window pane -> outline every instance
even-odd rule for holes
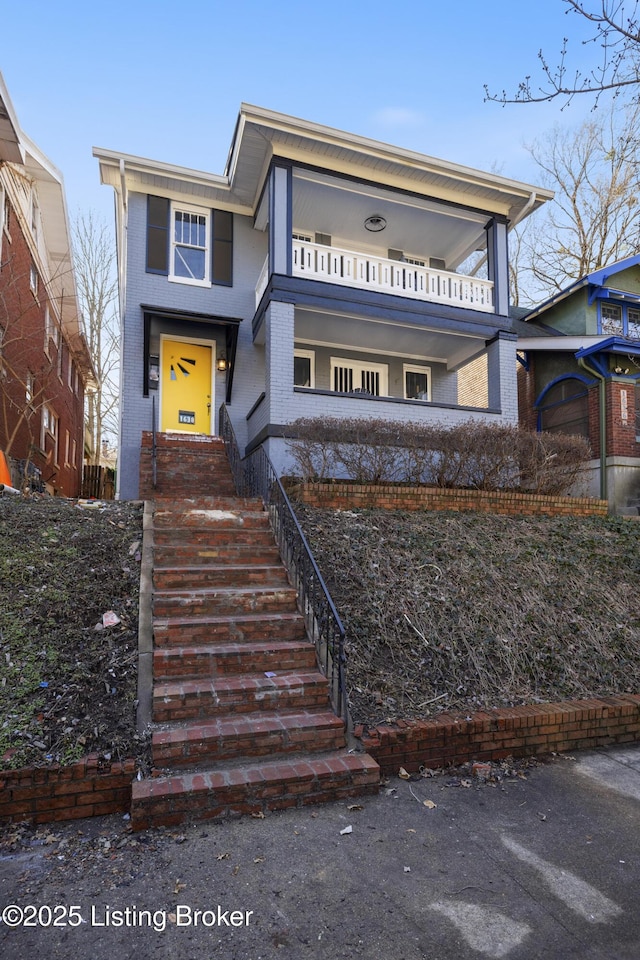
[[[628,310],[628,337],[635,339],[640,339],[640,310],[630,307]]]
[[[180,246],[175,247],[175,257],[174,272],[176,276],[181,277],[200,280],[205,278],[205,255],[204,251],[195,248]]]
[[[311,387],[311,360],[307,357],[294,357],[294,386]]]
[[[428,378],[426,373],[406,371],[406,397],[410,399],[417,399],[426,400],[428,397]]]
[[[602,303],[601,308],[601,324],[602,332],[612,335],[622,334],[623,329],[622,318],[622,309],[620,305]]]

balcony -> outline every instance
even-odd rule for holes
[[[402,261],[305,241],[294,240],[292,244],[293,275],[418,300],[468,308],[487,313],[495,313],[493,282],[430,267],[426,263]],[[256,290],[257,305],[268,283],[268,259],[261,273]]]

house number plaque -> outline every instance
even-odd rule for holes
[[[180,424],[186,424],[195,425],[195,412],[189,411],[180,410],[178,420]]]

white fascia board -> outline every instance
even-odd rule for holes
[[[252,121],[293,135],[309,137],[323,143],[330,143],[336,146],[354,150],[365,155],[370,159],[381,159],[402,164],[467,183],[496,190],[510,196],[514,202],[527,201],[534,193],[541,203],[553,199],[554,191],[479,170],[357,135],[248,104],[243,103],[240,111],[246,125]],[[242,133],[244,126],[238,128],[238,136]]]
[[[611,336],[574,336],[518,338],[516,346],[517,351],[536,351],[575,352],[581,349],[590,347],[609,339]]]
[[[115,168],[119,178],[120,160],[125,163],[125,172],[129,171],[151,175],[161,175],[184,181],[222,188],[229,188],[229,180],[227,176],[214,174],[163,162],[152,160],[102,148],[94,147],[91,154],[100,161],[102,166]]]

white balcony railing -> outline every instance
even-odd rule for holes
[[[493,282],[437,269],[302,241],[292,241],[293,275],[423,300],[461,306],[489,313],[494,313]],[[268,283],[268,257],[263,267],[256,289],[256,305],[259,301]]]
[[[494,312],[493,282],[432,268],[317,244],[299,241],[293,241],[293,275],[301,276],[428,301],[440,302],[467,307],[486,312]]]

